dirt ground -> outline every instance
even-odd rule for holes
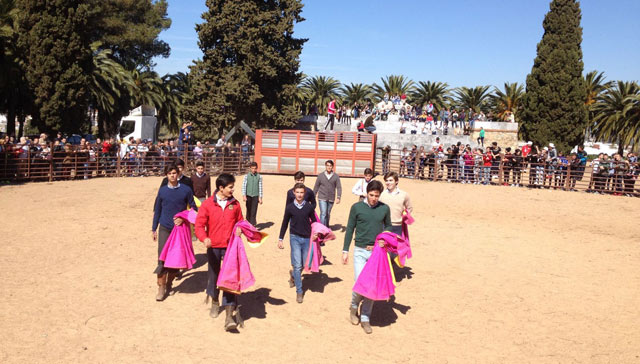
[[[223,332],[224,315],[212,320],[204,303],[206,280],[205,248],[196,242],[197,267],[175,283],[174,293],[163,302],[155,302],[156,243],[151,240],[152,205],[160,178],[130,178],[31,184],[0,187],[0,205],[2,209],[0,273],[4,281],[0,298],[0,363],[195,363],[237,359],[267,362],[556,363],[640,363],[640,226],[640,199],[576,193],[400,180],[400,188],[409,192],[415,207],[416,224],[411,227],[413,254],[391,302],[375,302],[372,320],[373,334],[368,335],[348,322],[348,306],[353,282],[353,267],[339,262],[349,207],[357,198],[349,192],[356,179],[344,179],[343,203],[335,206],[331,220],[337,230],[338,240],[327,243],[324,253],[329,263],[323,266],[321,274],[304,276],[305,303],[295,303],[295,290],[288,287],[289,249],[279,250],[276,246],[286,191],[294,183],[291,177],[265,176],[265,203],[258,208],[258,220],[272,236],[258,249],[247,249],[257,286],[240,297],[246,327],[235,334]],[[307,185],[313,185],[315,178],[307,178]]]

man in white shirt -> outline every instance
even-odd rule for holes
[[[364,169],[364,178],[357,181],[352,190],[352,193],[359,197],[359,200],[362,201],[366,197],[367,193],[366,191],[368,183],[372,180],[373,176],[373,171],[369,168]]]

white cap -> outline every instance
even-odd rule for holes
[[[532,145],[533,144],[532,141],[528,141],[527,144],[528,145]]]
[[[554,148],[555,147],[553,143],[549,143],[549,147]]]
[[[549,150],[548,147],[544,147],[543,150],[548,151]]]

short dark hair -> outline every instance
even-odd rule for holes
[[[305,190],[306,190],[306,186],[302,183],[296,183],[293,188],[293,192],[294,191],[301,188]]]
[[[250,167],[256,167],[257,169],[258,165],[257,162],[254,161],[250,163]]]
[[[393,177],[396,182],[398,182],[399,178],[398,174],[394,171],[389,171],[391,172],[387,172],[384,176],[384,180],[386,181],[389,177]]]
[[[176,166],[180,166],[184,167],[185,166],[185,162],[181,159],[177,159],[175,162]]]
[[[382,193],[384,189],[382,184],[381,182],[377,180],[372,180],[367,186],[367,193],[369,193],[371,191],[377,191],[380,193]]]
[[[167,165],[164,170],[164,174],[167,175],[173,170],[175,170],[177,174],[178,170],[178,168],[176,164],[169,164],[171,165]]]
[[[364,175],[373,175],[373,172],[371,168],[366,168],[364,171]]]
[[[294,180],[305,179],[305,175],[304,172],[300,171],[296,171],[298,172],[295,172],[294,176]]]
[[[231,184],[235,183],[235,178],[233,175],[226,173],[222,173],[217,177],[216,182],[216,190],[220,190],[220,187],[224,188],[225,187]]]
[[[202,160],[198,160],[196,163],[196,167],[202,166],[203,168],[204,166],[204,162]]]
[[[327,164],[331,164],[329,165],[334,166],[334,164],[333,160],[327,160],[326,162],[325,160],[325,165]]]

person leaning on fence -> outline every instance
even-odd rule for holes
[[[367,198],[352,205],[349,216],[345,234],[342,256],[342,263],[347,265],[350,245],[355,230],[355,243],[353,256],[354,268],[354,282],[357,280],[365,265],[371,256],[376,236],[391,227],[391,218],[389,206],[379,201],[383,187],[381,182],[375,180],[367,185]],[[353,325],[360,324],[366,334],[371,334],[370,319],[374,301],[352,291],[350,306],[350,320]],[[358,315],[359,306],[360,310]]]
[[[256,220],[258,204],[262,204],[263,192],[263,180],[261,175],[257,172],[258,168],[258,165],[255,161],[250,163],[250,172],[246,174],[243,180],[242,191],[243,201],[246,201],[246,214],[248,222],[255,226],[256,224]]]
[[[183,222],[181,218],[173,218],[176,214],[184,210],[189,206],[196,209],[192,189],[183,184],[178,181],[178,168],[175,164],[164,169],[168,183],[160,187],[157,194],[154,210],[152,229],[152,234],[153,240],[158,242],[158,258],[175,224],[180,226]],[[156,301],[163,301],[171,289],[173,279],[176,277],[178,270],[164,267],[164,262],[159,260],[157,266],[154,272],[157,276],[158,291],[156,295]]]
[[[339,205],[342,192],[340,177],[334,171],[334,162],[328,159],[325,163],[325,171],[319,174],[314,185],[313,191],[319,201],[320,211],[320,219],[322,224],[329,228],[331,210],[334,204],[334,202]],[[337,199],[336,196],[336,191],[337,193]]]
[[[227,247],[232,233],[241,234],[240,227],[233,231],[234,226],[240,221],[244,220],[239,202],[233,196],[235,177],[229,174],[223,173],[216,180],[216,190],[213,196],[203,202],[197,216],[195,226],[195,232],[198,239],[203,242],[207,250],[208,268],[208,282],[206,287],[207,299],[212,298],[210,314],[212,318],[218,318],[220,305],[219,299],[220,291],[217,286],[217,282],[222,262],[226,253]],[[225,309],[226,317],[224,326],[227,331],[234,330],[237,325],[233,318],[233,313],[237,305],[237,295],[230,292],[224,291],[222,295],[222,305]]]

